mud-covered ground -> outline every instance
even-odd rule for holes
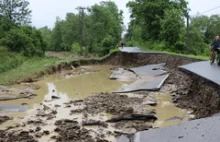
[[[184,109],[188,109],[192,110],[196,117],[194,118],[203,118],[208,117],[216,113],[219,113],[220,107],[220,86],[208,81],[207,80],[193,74],[183,71],[182,71],[177,67],[194,62],[202,61],[201,60],[178,56],[160,53],[145,54],[125,53],[115,53],[109,58],[105,60],[105,63],[116,65],[121,65],[125,67],[133,67],[151,64],[166,63],[166,71],[170,72],[170,76],[166,82],[165,86],[168,84],[175,85],[177,91],[173,91],[172,93],[174,97],[174,102],[180,107]]]
[[[6,101],[20,99],[30,99],[36,96],[37,95],[33,92],[36,90],[40,88],[40,86],[31,84],[32,83],[23,83],[25,84],[16,85],[9,87],[4,86],[0,86],[0,101]]]
[[[132,94],[119,94],[99,93],[87,98],[83,100],[77,100],[65,102],[62,104],[52,106],[48,108],[47,104],[42,103],[42,106],[36,111],[41,112],[32,116],[28,119],[22,119],[20,123],[17,125],[0,131],[0,142],[10,142],[17,141],[32,142],[39,141],[43,138],[51,139],[51,140],[59,142],[66,142],[70,141],[79,142],[103,142],[114,141],[118,136],[123,135],[130,136],[136,132],[146,130],[152,128],[152,124],[156,119],[155,115],[157,112],[147,109],[145,101],[148,100],[154,100],[154,92],[143,91],[145,92],[139,92]],[[196,61],[196,60],[183,57],[174,56],[163,54],[156,55],[142,54],[136,54],[118,53],[113,55],[109,58],[102,62],[105,64],[118,65],[126,67],[135,67],[143,65],[161,63],[166,63],[166,69],[170,74],[170,76],[159,93],[164,94],[171,93],[173,96],[173,101],[178,107],[191,110],[195,117],[194,119],[207,117],[219,112],[220,107],[219,94],[219,86],[191,74],[183,72],[178,69],[178,66]],[[57,112],[55,108],[61,108],[69,113],[65,119],[57,119]],[[0,116],[0,124],[11,119],[6,116]],[[68,74],[64,74],[65,76],[78,75],[78,73],[70,73]],[[87,73],[86,71],[82,71],[81,74]]]
[[[38,109],[36,115],[20,120],[21,122],[14,126],[11,126],[6,129],[0,131],[0,142],[5,142],[22,141],[33,142],[38,140],[40,141],[42,137],[49,137],[46,139],[51,139],[58,142],[66,142],[70,141],[79,142],[104,142],[113,141],[119,136],[123,134],[129,136],[133,134],[138,131],[148,130],[148,129],[152,128],[151,123],[158,119],[154,116],[156,112],[154,110],[150,110],[146,109],[146,102],[144,105],[144,101],[148,100],[153,99],[153,94],[147,96],[145,92],[138,94],[129,94],[125,95],[117,94],[102,93],[94,95],[83,100],[76,100],[63,103],[63,105],[55,105],[51,107],[48,106],[43,103],[41,108]],[[69,116],[66,118],[57,120],[56,118],[59,114],[53,109],[57,107],[62,107],[63,111],[69,112]],[[11,118],[5,117],[1,117],[1,121],[6,121]]]

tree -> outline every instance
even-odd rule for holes
[[[78,45],[81,45],[81,49],[85,54],[89,52],[96,53],[101,55],[108,52],[110,48],[116,47],[120,40],[123,29],[123,22],[122,11],[120,11],[115,3],[111,1],[101,2],[100,4],[96,4],[86,9],[90,12],[83,14],[83,23],[85,24],[80,24],[82,19],[80,13],[76,14],[72,13],[67,13],[65,19],[63,20],[58,19],[55,24],[55,26],[52,32],[51,40],[52,46],[51,50],[62,51],[68,51],[77,49],[78,54]],[[82,33],[82,27],[83,29],[83,36]]]
[[[62,22],[59,17],[57,17],[54,29],[53,29],[51,37],[51,43],[52,45],[51,50],[57,51],[61,51],[63,50],[62,43],[62,32],[61,25],[62,27]]]
[[[51,46],[51,36],[52,32],[51,29],[50,29],[46,26],[39,29],[39,30],[41,33],[43,37],[46,42],[48,48],[52,47]]]
[[[0,16],[0,39],[1,39],[6,36],[4,35],[13,28],[16,26],[10,21],[6,18],[2,16]]]
[[[161,19],[160,24],[161,28],[159,36],[162,41],[164,40],[168,45],[166,49],[174,52],[181,52],[185,50],[184,48],[185,44],[185,42],[184,44],[185,39],[183,34],[185,29],[184,20],[182,16],[181,10],[171,6],[170,8],[165,10],[164,17],[165,18]]]
[[[31,22],[30,19],[31,10],[28,8],[29,4],[29,2],[25,0],[1,0],[0,3],[0,15],[7,18],[8,19],[12,22],[16,24],[17,25],[25,25],[30,23]]]
[[[171,8],[171,5],[173,8],[180,9],[182,15],[180,16],[184,16],[187,14],[185,14],[187,10],[187,2],[184,0],[171,0],[173,1],[167,0],[136,0],[134,1],[130,1],[127,5],[128,8],[129,6],[131,13],[131,19],[137,21],[136,23],[139,23],[139,26],[141,26],[142,32],[141,38],[144,40],[158,40],[160,39],[159,36],[161,30],[161,26],[160,23],[161,19],[164,19],[165,13],[166,10]]]
[[[8,47],[9,51],[15,52],[19,52],[26,56],[31,56],[29,57],[36,56],[44,56],[44,54],[46,50],[46,43],[42,36],[40,31],[39,31],[35,28],[29,26],[25,26],[21,28],[16,28],[12,29],[8,32],[7,32],[6,36],[2,39],[1,40],[2,45]]]

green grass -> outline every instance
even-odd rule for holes
[[[159,52],[168,54],[173,55],[181,56],[190,58],[204,60],[209,60],[209,57],[207,56],[199,55],[185,54],[178,53],[165,51],[150,50],[147,48],[141,48],[142,50],[155,52]]]
[[[109,57],[112,53],[120,51],[117,48],[116,49],[112,49],[109,54],[103,57],[97,57],[78,59],[70,59],[60,60],[56,58],[43,58],[37,57],[29,58],[21,57],[22,59],[22,63],[16,64],[16,67],[14,67],[10,66],[7,71],[0,73],[0,84],[3,85],[10,85],[16,81],[16,80],[29,77],[34,77],[35,73],[40,72],[38,71],[43,71],[47,68],[53,65],[57,65],[62,63],[65,62],[69,63],[75,61],[88,61],[95,60],[100,61],[104,59]],[[209,58],[205,56],[200,56],[190,55],[180,54],[169,52],[162,52],[168,54],[181,56],[198,59],[205,60],[209,60]],[[0,60],[5,62],[1,62],[1,65],[16,62],[16,60],[10,60],[12,61],[5,60],[5,59],[7,56],[7,54],[6,53],[4,59],[2,57]],[[15,53],[13,53],[9,53],[8,55],[11,55]],[[14,56],[10,57],[7,58],[11,59],[14,58],[12,57]],[[16,56],[22,56],[20,55],[13,55]],[[151,50],[143,49],[149,51]],[[3,56],[3,52],[1,52],[2,54]]]
[[[116,52],[119,50],[117,49],[112,49],[109,54],[103,57],[97,57],[78,59],[67,59],[61,60],[57,58],[48,58],[50,57],[44,58],[36,57],[27,59],[19,65],[17,65],[17,67],[11,69],[0,73],[0,84],[3,85],[9,85],[13,84],[16,80],[24,78],[33,77],[34,77],[35,73],[40,72],[38,71],[43,71],[47,68],[53,65],[57,65],[63,63],[63,62],[67,62],[80,61],[86,61],[95,60],[99,61],[104,59],[110,56],[112,54],[110,53]],[[7,60],[6,63],[4,60],[4,64],[8,64]],[[4,56],[6,56],[12,53],[9,53]]]
[[[7,71],[16,67],[20,65],[25,61],[28,59],[20,54],[6,51],[8,50],[6,49],[8,48],[0,47],[0,73],[3,72]]]
[[[37,72],[42,70],[49,66],[57,64],[62,61],[59,60],[54,58],[42,58],[34,57],[36,58],[29,59],[26,61],[21,65],[15,68],[8,71],[4,72],[0,74],[0,84],[4,85],[8,85],[12,84],[16,80],[28,77],[33,77],[33,75]]]
[[[204,60],[209,60],[209,57],[207,56],[197,55],[187,54],[183,54],[171,52],[164,51],[163,53],[164,53],[172,55],[176,55],[185,57],[197,59]]]

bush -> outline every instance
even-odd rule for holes
[[[146,42],[142,45],[140,46],[143,48],[151,50],[159,51],[163,51],[167,49],[166,47],[167,47],[165,42],[153,41],[148,41]]]
[[[0,73],[16,67],[20,65],[25,61],[26,61],[27,58],[19,54],[10,52],[7,51],[7,48],[3,47],[0,47],[0,58],[1,56],[0,61]]]
[[[80,49],[81,51],[79,43],[73,43],[72,46],[71,52],[73,53],[80,54]]]
[[[46,43],[43,39],[42,35],[41,35],[40,31],[39,31],[32,27],[26,26],[28,27],[16,28],[15,28],[9,31],[6,35],[1,41],[1,44],[7,47],[8,47],[9,51],[18,52],[22,53],[23,55],[32,57],[33,56],[44,56],[47,44]]]

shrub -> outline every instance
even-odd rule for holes
[[[43,39],[42,35],[41,35],[40,31],[39,31],[32,27],[26,26],[28,27],[16,28],[15,28],[9,31],[6,35],[1,41],[1,44],[7,47],[8,47],[9,51],[18,52],[19,52],[26,56],[44,56],[47,44],[46,43]]]

